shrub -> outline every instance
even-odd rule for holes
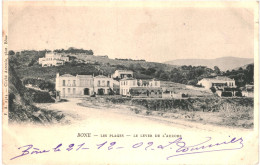
[[[211,93],[216,93],[216,91],[215,87],[212,87],[209,89],[213,92]]]
[[[226,97],[232,97],[232,92],[222,92],[221,96]]]
[[[235,96],[242,97],[242,92],[238,91],[240,92],[236,92],[235,95]]]

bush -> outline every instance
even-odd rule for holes
[[[56,101],[51,97],[49,93],[47,92],[38,91],[33,89],[27,89],[27,92],[25,94],[25,98],[26,98],[33,101],[33,102],[38,103],[51,103]]]
[[[216,91],[215,87],[212,87],[209,89],[213,92],[211,93],[216,93]]]
[[[185,98],[183,97],[188,97],[188,94],[184,94],[183,92],[182,97]]]
[[[232,92],[222,92],[221,96],[226,97],[232,97]]]
[[[235,96],[242,97],[242,92],[237,92],[236,91]]]

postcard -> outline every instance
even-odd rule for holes
[[[38,165],[97,164],[244,164],[258,164],[259,102],[259,76],[258,2],[230,1],[218,1],[214,2],[176,1],[82,1],[3,1],[3,21],[2,44],[3,106],[2,112],[3,148],[3,164],[9,165],[28,164]]]

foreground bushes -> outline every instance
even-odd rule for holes
[[[47,92],[45,92],[32,89],[27,89],[27,93],[26,93],[25,97],[29,98],[31,100],[36,103],[51,103],[56,101],[50,96],[51,95]]]
[[[166,99],[136,98],[132,99],[128,98],[116,97],[108,97],[105,101],[111,102],[115,104],[124,104],[141,106],[148,110],[160,111],[161,110],[165,111],[172,110],[176,109],[186,111],[208,111],[217,112],[223,109],[224,108],[224,104],[227,104],[234,108],[236,107],[240,107],[241,111],[243,108],[251,108],[253,111],[253,98],[228,98],[210,97],[198,98],[176,99]]]

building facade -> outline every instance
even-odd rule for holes
[[[113,91],[110,90],[113,90],[113,79],[102,75],[100,75],[95,77],[94,78],[94,92],[99,95],[108,94]]]
[[[43,65],[42,66],[42,67],[57,66],[64,65],[64,63],[69,61],[69,57],[65,57],[60,54],[52,53],[46,53],[44,58],[39,58],[39,64]]]
[[[133,78],[123,78],[125,79],[121,79],[119,85],[120,83],[120,95],[123,95],[126,96],[131,94],[129,93],[131,88],[134,87],[138,87],[138,83],[137,79]]]
[[[162,97],[162,89],[160,86],[160,81],[154,79],[150,80],[138,80],[134,78],[123,78],[125,79],[121,79],[119,85],[120,83],[120,95],[126,96],[137,97]]]
[[[214,78],[204,78],[197,83],[197,84],[202,86],[203,87],[207,89],[210,89],[212,87],[223,87],[236,88],[235,81],[234,79],[231,79],[227,77],[222,76],[218,76]]]
[[[113,78],[117,78],[121,79],[125,78],[129,77],[127,78],[133,77],[133,71],[129,70],[116,70],[114,74],[112,76]]]
[[[74,76],[69,74],[59,75],[59,73],[57,73],[56,78],[56,90],[61,98],[70,97],[77,97],[90,96],[95,94],[100,95],[105,95],[109,94],[110,90],[113,90],[113,79],[108,77],[102,76],[98,76],[94,77],[91,75],[78,75]]]

